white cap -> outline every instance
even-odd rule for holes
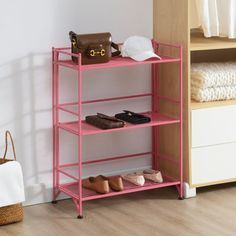
[[[138,61],[143,61],[154,57],[160,59],[161,59],[161,57],[154,53],[154,52],[151,40],[147,38],[140,36],[131,36],[125,41],[121,48],[121,53],[123,57],[130,57],[135,60]]]

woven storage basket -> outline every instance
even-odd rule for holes
[[[7,206],[5,207],[1,207],[0,210],[0,225],[4,225],[18,222],[23,220],[23,209],[22,204],[16,204],[14,205]]]
[[[21,203],[17,203],[19,204],[16,204],[8,206],[0,207],[0,225],[4,225],[18,222],[23,220],[23,208]],[[5,152],[3,158],[0,158],[0,165],[1,165],[9,161],[13,161],[9,159],[6,159],[6,157],[8,149],[8,137],[9,137],[12,144],[12,147],[14,156],[14,160],[16,160],[16,155],[13,140],[11,135],[9,131],[6,131],[5,136]]]

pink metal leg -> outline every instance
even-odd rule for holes
[[[152,81],[152,111],[155,112],[156,104],[156,80],[155,69],[155,65],[152,65],[151,67],[152,71],[151,71],[152,73],[151,77]],[[157,160],[156,153],[156,138],[155,134],[156,130],[155,131],[156,127],[152,127],[152,169],[155,169],[156,165],[156,158]]]
[[[78,67],[78,72],[77,76],[78,84],[78,111],[80,112],[79,115],[78,124],[79,128],[78,143],[78,162],[79,166],[78,170],[79,182],[78,181],[79,189],[79,216],[77,217],[82,218],[83,216],[83,211],[82,206],[83,202],[82,199],[83,195],[82,191],[82,134],[81,136],[82,126],[81,124],[82,120],[82,81],[81,62],[81,55],[80,53],[78,60],[79,60]]]
[[[54,71],[55,66],[54,61],[55,61],[55,57],[54,48],[52,48],[52,116],[53,134],[53,201],[57,200],[56,199],[56,168],[55,170],[56,162],[56,156],[55,151],[56,147],[55,142],[55,124],[56,126],[55,117],[55,108],[56,110],[55,103],[55,69]]]
[[[153,83],[154,89],[154,100],[155,98],[154,106],[154,110],[155,112],[159,112],[159,92],[159,69],[158,64],[154,64],[153,66],[153,70],[154,74],[153,73],[154,81],[154,85]],[[155,148],[155,159],[154,168],[152,169],[158,170],[160,169],[159,162],[159,127],[155,127],[154,130],[153,137]],[[157,43],[155,41],[153,45],[156,53],[159,54],[158,47]]]
[[[53,74],[52,95],[53,103],[53,152],[53,202],[55,203],[56,200],[60,192],[59,189],[60,179],[59,181],[60,176],[58,171],[57,171],[59,167],[59,133],[58,122],[59,116],[57,106],[58,108],[59,102],[59,85],[58,74],[59,70],[58,65],[55,64],[56,60],[57,62],[59,57],[58,53],[53,47],[52,56],[52,62],[53,66],[52,70]]]
[[[179,63],[180,66],[179,66],[180,88],[179,96],[180,104],[180,137],[179,135],[180,141],[180,177],[180,195],[179,193],[181,200],[183,197],[183,61],[182,63],[183,55],[183,49],[181,45],[180,50],[180,59],[181,59]]]
[[[154,67],[155,74],[156,86],[155,84],[156,92],[155,90],[156,95],[155,112],[159,112],[159,99],[158,94],[160,89],[158,88],[160,88],[159,81],[159,65],[155,64]],[[160,169],[160,165],[158,156],[159,156],[159,127],[155,127],[155,138],[156,152],[156,156],[155,169],[158,170]]]
[[[55,137],[56,141],[55,141],[56,143],[56,186],[57,190],[59,190],[60,180],[60,175],[58,171],[60,159],[59,139],[59,111],[57,108],[55,113],[56,119],[56,130],[55,128],[56,134],[55,132],[56,139]],[[55,73],[56,79],[55,77],[56,83],[55,94],[56,92],[55,99],[56,106],[58,109],[59,103],[59,68],[57,64],[55,67]],[[57,52],[55,53],[56,61],[58,61],[59,55],[59,53]]]

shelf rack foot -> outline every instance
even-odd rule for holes
[[[77,211],[78,214],[77,219],[83,219],[82,203],[82,201],[77,200],[79,199],[72,198],[73,201],[76,207]]]
[[[51,199],[54,199],[50,202],[53,204],[57,204],[59,202],[56,200],[61,192],[62,191],[56,191],[56,187],[54,187],[53,194],[53,198]]]

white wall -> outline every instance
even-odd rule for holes
[[[137,34],[152,37],[152,0],[85,0],[1,0],[0,15],[0,33],[1,37],[0,50],[0,132],[1,138],[0,142],[2,154],[4,146],[4,131],[9,128],[14,136],[18,159],[23,167],[27,199],[27,204],[51,201],[52,173],[52,134],[51,111],[51,46],[69,46],[68,31],[73,30],[82,33],[111,31],[114,41],[121,42],[131,35]],[[130,68],[86,73],[84,81],[84,99],[117,95],[145,92],[150,90],[150,83],[149,79],[150,69],[146,67],[138,68]],[[150,133],[148,129],[92,136],[84,138],[84,159],[91,158],[146,151],[151,150]],[[112,173],[117,170],[121,172],[125,170],[145,167],[150,165],[150,159],[138,159],[126,161],[109,163],[109,165],[91,166],[84,171],[84,176],[100,173]],[[139,101],[126,101],[88,107],[84,110],[90,114],[98,111],[113,114],[126,108],[138,111],[148,110],[150,105],[148,100],[143,99]],[[64,145],[61,151],[63,160],[71,161],[76,158],[75,137],[62,132],[62,141]],[[62,100],[70,101],[75,99],[74,86],[74,75],[67,70],[63,70],[63,83]]]

